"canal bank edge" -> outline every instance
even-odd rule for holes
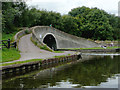
[[[119,53],[120,52],[120,48],[115,48],[117,49],[76,49],[78,50],[72,49],[59,49],[59,51],[78,51],[82,53],[87,53],[94,52],[98,53],[96,52],[118,52]]]
[[[31,69],[40,67],[44,66],[48,66],[52,64],[58,63],[58,64],[62,62],[68,62],[76,60],[79,60],[81,58],[81,54],[79,53],[76,54],[68,56],[61,57],[55,58],[47,59],[40,61],[30,62],[21,64],[17,64],[5,66],[2,66],[2,75],[4,75],[10,73],[14,73],[19,71],[20,72],[23,70],[28,70],[28,68]]]

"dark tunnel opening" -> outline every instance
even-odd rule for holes
[[[46,35],[47,36],[43,39],[43,43],[44,43],[53,50],[56,51],[57,50],[56,41],[53,35],[50,34]]]

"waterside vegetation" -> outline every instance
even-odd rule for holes
[[[97,40],[117,40],[120,38],[120,34],[119,29],[120,31],[120,24],[119,26],[120,19],[119,17],[112,14],[110,14],[105,11],[95,7],[93,8],[85,7],[85,6],[74,8],[67,14],[66,15],[62,15],[59,13],[51,11],[44,10],[40,10],[35,7],[28,7],[26,3],[24,2],[2,2],[2,27],[3,25],[2,31],[6,33],[11,33],[15,32],[18,27],[24,27],[43,26],[50,26],[48,25],[52,24],[52,26],[67,33],[78,36],[79,37],[83,37],[88,39]]]

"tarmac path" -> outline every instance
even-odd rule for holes
[[[18,61],[23,61],[33,59],[42,59],[53,58],[54,56],[58,56],[71,54],[75,54],[75,52],[73,51],[64,51],[64,53],[56,53],[48,51],[41,49],[34,45],[30,39],[30,38],[32,34],[27,34],[29,35],[26,35],[21,38],[20,38],[18,46],[21,56],[22,57],[18,60],[16,60],[9,62],[4,62],[6,63],[10,63]]]

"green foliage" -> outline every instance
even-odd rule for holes
[[[29,30],[25,30],[25,34],[30,34],[30,31]]]
[[[21,56],[20,57],[20,52],[14,48],[6,49],[8,48],[3,48],[2,51],[2,61],[0,62],[7,62],[15,60],[18,60]],[[10,39],[12,43],[13,40],[14,42],[14,37],[13,39],[14,35],[18,32],[11,33],[9,34],[7,34],[3,32],[2,35],[2,40],[5,40]]]
[[[30,38],[33,43],[38,47],[41,49],[43,49],[51,52],[53,51],[46,46],[48,45],[38,45],[38,43],[31,38],[33,37]]]
[[[72,9],[68,14],[74,17],[76,17],[78,15],[84,16],[88,14],[90,12],[90,8],[83,6],[84,7],[80,7]]]
[[[13,39],[14,35],[18,32],[12,32],[14,33],[7,34],[3,32],[2,35],[2,40],[6,40],[11,39],[9,40],[14,41],[14,37]]]
[[[98,9],[93,9],[87,16],[86,14],[86,18],[89,19],[88,24],[87,22],[87,27],[84,27],[88,29],[87,30],[86,34],[87,32],[91,35],[89,36],[88,34],[89,37],[87,38],[91,38],[100,40],[104,40],[109,39],[107,40],[112,40],[112,37],[111,39],[113,28],[109,25],[109,21],[108,18],[104,15],[102,11]],[[82,32],[84,33],[84,31]],[[84,36],[84,34],[82,35]],[[90,28],[87,28],[88,27]]]
[[[48,45],[42,45],[41,44],[40,49],[48,50],[46,51],[51,51],[51,52],[53,51],[46,46]]]
[[[117,27],[117,17],[113,15],[111,15],[102,10],[96,8],[92,8],[92,9],[82,6],[84,7],[80,7],[72,9],[69,13],[69,15],[73,16],[78,18],[80,22],[77,24],[80,25],[79,28],[82,34],[81,36],[86,38],[90,38],[96,40],[109,40],[118,39],[119,37],[120,36],[116,36],[115,33],[118,32],[118,31],[119,30],[114,28]]]
[[[63,29],[62,30],[67,33],[78,36],[82,35],[81,34],[81,32],[79,30],[77,22],[78,22],[77,18],[67,15],[65,15],[62,17]]]
[[[19,10],[15,9],[15,4],[12,2],[3,2],[2,5],[2,10],[3,8],[2,12],[2,16],[3,20],[2,18],[3,25],[2,23],[3,27],[2,30],[3,28],[3,32],[7,32],[8,33],[16,31],[16,29],[14,23],[15,16],[17,15],[18,11]]]
[[[36,9],[35,7],[29,8],[26,4],[25,2],[4,2],[2,4],[2,20],[3,32],[8,33],[10,33],[16,31],[16,27],[23,27],[42,26],[50,26],[48,25],[52,24],[52,26],[67,33],[81,37],[88,38],[95,40],[117,40],[120,38],[120,34],[118,34],[120,31],[120,26],[119,21],[120,23],[120,18],[114,15],[109,14],[103,10],[97,9],[99,8],[89,8],[84,6],[82,7],[78,7],[71,10],[68,14],[69,15],[63,15],[63,16],[59,13],[51,11],[41,10]]]

